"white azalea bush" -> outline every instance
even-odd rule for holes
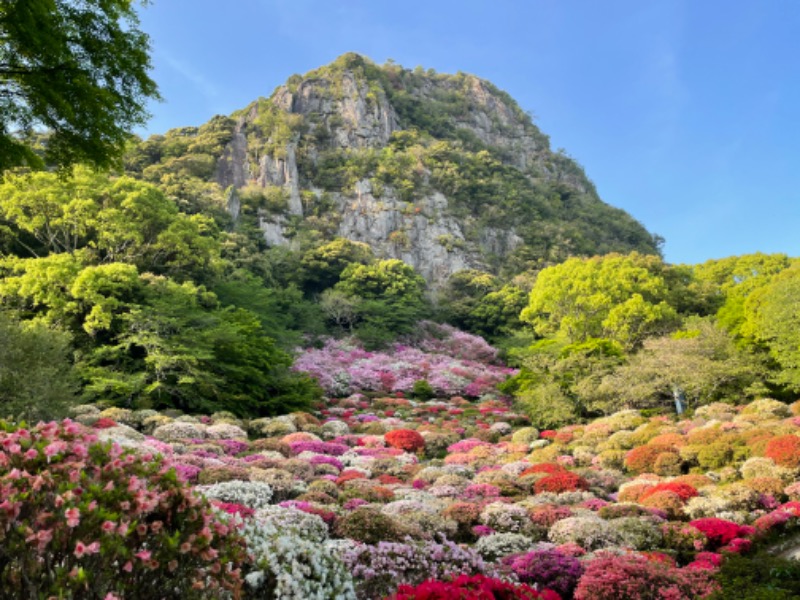
[[[243,521],[239,530],[246,541],[248,550],[254,558],[255,569],[245,577],[249,598],[292,600],[356,600],[352,577],[336,553],[330,551],[318,538],[320,533],[316,526],[303,526],[286,528],[276,526],[275,512],[267,511],[257,511],[254,516]]]
[[[196,490],[211,500],[215,500],[225,503],[238,504],[253,509],[259,509],[268,506],[273,495],[272,487],[264,482],[234,480],[203,486],[197,486]]]

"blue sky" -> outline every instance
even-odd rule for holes
[[[161,133],[173,127],[202,124],[215,114],[230,114],[260,96],[267,96],[293,73],[305,73],[349,51],[360,52],[380,64],[391,58],[408,69],[418,65],[447,73],[462,71],[484,77],[511,94],[550,138],[553,149],[563,148],[582,164],[605,201],[628,211],[651,231],[666,237],[665,256],[670,263],[689,263],[759,251],[800,256],[800,94],[800,3],[793,0],[740,1],[736,0],[493,0],[439,0],[392,2],[379,0],[155,0],[141,11],[142,29],[151,35],[154,73],[165,101],[149,106],[153,117],[141,134]]]

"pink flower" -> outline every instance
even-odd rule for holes
[[[146,561],[150,560],[151,556],[151,552],[147,550],[143,550],[135,554],[136,557],[143,561]]]
[[[77,558],[81,558],[87,554],[95,554],[99,552],[100,548],[100,544],[96,541],[86,546],[82,541],[78,541],[74,550],[74,554]]]
[[[67,522],[68,527],[73,528],[79,524],[80,520],[80,510],[75,507],[66,510],[65,515]]]
[[[116,529],[116,525],[114,522],[110,521],[105,521],[101,527],[104,533],[113,533]]]
[[[124,571],[130,573],[133,569],[133,564],[131,561],[127,561],[123,567],[122,568]]]
[[[32,460],[36,459],[39,455],[38,451],[35,449],[31,448],[25,452],[24,457],[28,460]]]

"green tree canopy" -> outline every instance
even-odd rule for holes
[[[715,288],[718,308],[717,316],[721,324],[733,334],[738,336],[745,319],[745,304],[750,294],[770,283],[774,277],[795,262],[784,254],[771,254],[756,253],[747,255],[726,257],[722,259],[708,261],[694,267],[696,281],[709,284]]]
[[[35,257],[53,253],[73,252],[83,249],[86,258],[94,262],[124,262],[135,264],[140,270],[169,275],[182,279],[193,277],[201,280],[213,272],[219,261],[220,245],[214,220],[202,215],[186,215],[155,186],[125,176],[116,178],[81,167],[75,169],[73,178],[63,179],[52,173],[40,172],[24,175],[8,175],[0,186],[0,218],[18,231],[17,243],[24,246],[19,252]],[[25,236],[35,241],[25,242]]]
[[[150,64],[148,36],[139,30],[134,0],[8,0],[0,3],[0,172],[15,166],[39,167],[44,163],[25,138],[35,131],[46,130],[47,138],[44,161],[64,167],[83,161],[103,168],[118,163],[132,128],[145,123],[147,114],[143,105],[148,98],[158,98],[157,86],[148,75]]]
[[[641,350],[630,358],[628,362],[585,391],[586,404],[595,409],[608,413],[625,408],[650,408],[670,406],[677,399],[687,408],[719,400],[740,401],[746,397],[748,388],[754,384],[762,373],[758,360],[736,347],[731,337],[725,330],[706,319],[689,320],[685,329],[675,334],[646,340]]]
[[[371,249],[367,244],[356,242],[343,238],[338,238],[330,242],[313,248],[304,253],[301,260],[303,272],[304,287],[313,292],[320,292],[334,286],[339,280],[342,273],[347,266],[354,263],[365,265],[373,261],[374,257]]]
[[[378,260],[370,265],[352,263],[342,271],[339,283],[332,289],[356,300],[355,310],[357,315],[358,325],[355,333],[369,346],[378,346],[383,345],[400,334],[409,333],[420,319],[424,318],[427,308],[424,297],[425,281],[412,267],[397,259]]]
[[[0,408],[0,417],[32,420],[51,419],[63,416],[70,403],[76,400],[77,378],[70,360],[70,338],[68,334],[47,327],[42,324],[24,323],[4,311],[0,311]]]
[[[659,257],[639,254],[635,252],[628,255],[612,254],[585,259],[575,258],[541,271],[531,292],[528,306],[522,311],[520,318],[532,325],[540,336],[556,336],[571,342],[578,342],[593,338],[609,338],[620,342],[629,347],[637,346],[645,336],[662,331],[674,325],[678,313],[667,302],[669,291],[662,272],[667,268]]]
[[[765,348],[778,367],[772,377],[775,382],[786,387],[795,393],[800,391],[800,265],[795,265],[774,276],[770,283],[753,291],[742,305],[743,320],[740,332],[745,339]]]

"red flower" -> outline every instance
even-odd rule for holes
[[[589,485],[585,479],[576,474],[569,472],[563,472],[546,476],[535,483],[534,487],[535,493],[549,492],[558,493],[588,489]]]
[[[687,502],[690,498],[698,496],[697,490],[692,486],[685,483],[676,482],[672,481],[658,484],[645,491],[639,498],[639,502],[658,492],[665,491],[673,492],[679,496],[683,502]]]
[[[772,459],[778,465],[793,468],[800,466],[800,437],[793,435],[782,435],[774,438],[767,443],[765,450],[765,456]]]
[[[522,477],[531,474],[541,473],[552,474],[564,472],[567,470],[563,466],[553,463],[539,463],[527,468],[519,474]]]
[[[389,446],[409,452],[414,453],[425,447],[425,440],[418,432],[408,429],[399,429],[388,432],[384,437],[385,441]]]
[[[395,594],[391,596],[389,600],[487,600],[491,599],[500,600],[561,600],[561,595],[547,589],[539,591],[525,584],[515,584],[482,575],[467,576],[462,575],[450,581],[429,580],[414,587],[410,585],[401,585]]]
[[[690,522],[691,525],[706,535],[709,545],[714,548],[725,546],[731,542],[736,538],[748,535],[752,532],[752,528],[747,528],[730,521],[713,517],[698,519]]]

